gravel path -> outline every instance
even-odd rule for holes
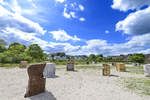
[[[29,98],[22,98],[24,97],[25,89],[27,85],[28,78],[27,74],[26,69],[22,69],[16,68],[10,69],[0,68],[0,96],[1,100],[149,100],[150,97],[142,96],[144,97],[139,96],[136,94],[128,91],[121,86],[117,85],[117,81],[121,78],[119,77],[144,77],[144,75],[131,74],[122,72],[121,73],[117,72],[113,69],[111,73],[115,76],[107,77],[102,76],[102,71],[100,70],[89,69],[83,70],[79,70],[75,72],[68,72],[64,70],[66,69],[61,69],[57,70],[56,75],[59,77],[53,78],[48,78],[46,84],[46,92]]]

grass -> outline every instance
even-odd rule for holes
[[[102,66],[89,65],[78,65],[74,67],[77,69],[102,69]]]
[[[150,78],[135,78],[131,77],[129,78],[123,78],[122,77],[124,86],[132,91],[134,91],[139,94],[143,95],[147,95],[150,96]]]
[[[143,66],[137,66],[135,67],[126,67],[126,71],[131,73],[138,74],[144,74]]]
[[[11,68],[18,67],[20,65],[18,64],[4,64],[0,63],[0,67]]]
[[[12,63],[3,64],[5,63],[0,63],[0,67],[7,68],[12,68],[19,67],[19,64],[15,63],[10,64]],[[36,64],[36,62],[31,62],[33,63],[28,63],[28,65],[27,66],[31,64]],[[43,62],[39,62],[37,63],[41,63]]]

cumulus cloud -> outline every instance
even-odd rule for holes
[[[34,0],[24,0],[26,1],[22,0],[10,0],[6,2],[5,0],[5,2],[2,0],[1,2],[0,0],[0,4],[4,5],[5,7],[11,9],[11,11],[12,11],[19,14],[24,15],[33,15],[31,16],[35,15],[41,11],[41,8],[37,10],[37,7],[33,1]]]
[[[85,21],[85,18],[82,17],[78,20],[82,21]]]
[[[20,30],[15,28],[11,28],[7,27],[7,28],[0,31],[1,32],[0,37],[1,38],[2,38],[8,42],[9,44],[15,42],[23,43],[23,44],[27,45],[32,44],[36,44],[34,43],[41,45],[42,46],[46,46],[44,45],[48,43],[47,42],[43,40],[41,40],[41,39],[36,37],[36,34],[32,33],[30,34],[26,32],[24,32]]]
[[[33,32],[33,34],[26,33],[28,32],[23,32],[17,29],[13,28],[8,28],[4,30],[0,30],[0,38],[4,39],[4,40],[8,41],[9,45],[10,44],[14,42],[22,43],[23,44],[27,46],[31,44],[36,44],[40,45],[43,50],[48,53],[57,52],[66,52],[68,54],[73,54],[73,52],[79,51],[77,50],[81,47],[79,46],[74,46],[69,43],[60,43],[52,42],[48,42],[39,38],[40,37],[36,37],[36,36]]]
[[[65,18],[70,19],[71,17],[70,13],[67,13],[67,8],[64,8],[63,15]]]
[[[48,42],[39,38],[40,37],[36,37],[36,34],[32,33],[29,34],[29,33],[21,31],[17,29],[13,28],[7,28],[5,29],[0,31],[0,38],[4,39],[9,42],[9,44],[14,42],[18,42],[23,44],[28,45],[35,43],[40,45],[44,51],[45,50],[47,53],[58,52],[64,52],[71,55],[79,55],[84,54],[88,55],[92,53],[96,54],[111,55],[116,55],[132,53],[136,53],[140,52],[145,53],[149,51],[148,49],[144,50],[143,49],[144,47],[149,46],[150,46],[150,34],[145,34],[141,36],[136,36],[132,37],[129,41],[125,43],[115,44],[111,44],[106,41],[107,40],[95,39],[86,41],[86,44],[82,46],[77,45],[77,46],[69,44],[71,43]]]
[[[96,54],[111,55],[129,54],[136,53],[148,53],[149,49],[144,50],[145,47],[150,47],[150,34],[146,34],[138,36],[133,36],[131,39],[124,43],[109,43],[105,40],[98,39],[88,40],[86,43],[86,45],[81,46],[79,50],[78,51],[79,54],[85,54],[87,55],[92,54]]]
[[[62,3],[66,0],[56,0],[56,2]]]
[[[84,6],[80,4],[78,5],[80,10],[83,11],[84,11]]]
[[[109,30],[105,30],[105,33],[108,34],[111,32]]]
[[[2,0],[0,0],[0,4],[3,5],[7,5],[7,3]]]
[[[80,41],[82,39],[79,39],[76,35],[73,37],[67,34],[67,32],[63,30],[57,30],[59,31],[54,31],[48,32],[54,36],[52,37],[58,41],[66,41],[71,40],[76,41]]]
[[[40,35],[41,34],[43,35],[46,31],[37,23],[34,22],[16,13],[13,13],[7,10],[1,6],[0,7],[0,23],[1,21],[0,25],[0,29],[4,29],[8,27],[15,28],[20,30],[24,32],[32,33],[36,33]]]
[[[150,49],[144,49],[146,50],[142,50],[137,53],[139,53],[150,54]]]
[[[113,0],[113,5],[111,7],[114,9],[119,9],[121,11],[126,11],[130,10],[139,9],[145,5],[150,5],[150,0]]]
[[[68,19],[72,19],[70,18],[74,19],[78,19],[80,21],[85,21],[85,18],[81,17],[80,17],[76,14],[80,11],[84,11],[84,6],[80,4],[75,3],[77,2],[72,2],[74,3],[66,4],[64,5],[63,16]]]
[[[75,16],[76,13],[74,12],[70,12],[70,16],[71,14],[72,18],[76,18],[76,14]]]
[[[122,30],[124,33],[128,34],[132,34],[136,35],[145,34],[150,32],[150,21],[149,23],[150,17],[150,7],[147,8],[143,10],[140,10],[130,14],[122,21],[119,21],[116,25],[116,30],[118,31]]]

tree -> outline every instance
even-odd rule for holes
[[[26,48],[26,46],[24,45],[19,44],[21,43],[11,43],[13,44],[9,45],[8,50],[9,51],[15,54],[19,54],[24,52]]]
[[[100,62],[103,61],[103,55],[97,55],[96,58],[96,62]]]
[[[43,51],[39,45],[37,44],[31,44],[27,50],[27,54],[33,58],[34,59],[41,60],[43,56]]]
[[[94,54],[90,54],[89,58],[88,56],[88,61],[93,62],[91,61],[96,61],[96,56]]]
[[[0,44],[0,53],[1,53],[7,50],[8,49],[4,46]]]
[[[4,63],[21,63],[19,62],[25,60],[30,62],[31,61],[31,57],[26,55],[25,52],[26,46],[22,45],[19,43],[11,43],[13,44],[9,45],[8,50],[4,52],[1,56],[1,62]]]
[[[55,55],[53,54],[51,54],[52,60],[53,62],[54,60]]]
[[[47,60],[48,54],[44,53],[43,52],[43,56],[42,60]]]
[[[65,53],[63,52],[62,53],[61,52],[59,56],[61,57],[64,57],[65,55]]]
[[[70,61],[71,59],[71,57],[67,55],[66,58],[66,59]]]
[[[135,54],[130,57],[131,61],[137,63],[143,63],[145,59],[144,55],[141,53],[139,54]]]
[[[7,48],[5,46],[7,45],[7,41],[6,43],[3,39],[0,39],[0,53],[1,53],[7,50]]]

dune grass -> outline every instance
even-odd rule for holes
[[[102,69],[102,66],[92,65],[78,65],[74,67],[77,69]]]
[[[139,74],[144,74],[143,66],[137,66],[135,67],[126,67],[126,71],[130,73]]]
[[[20,65],[18,64],[4,64],[0,63],[0,67],[11,68],[18,67]]]
[[[132,91],[136,92],[138,94],[142,95],[146,95],[150,96],[150,78],[146,77],[147,78],[135,78],[131,77],[129,78],[122,78],[123,81],[122,81],[125,87]]]

